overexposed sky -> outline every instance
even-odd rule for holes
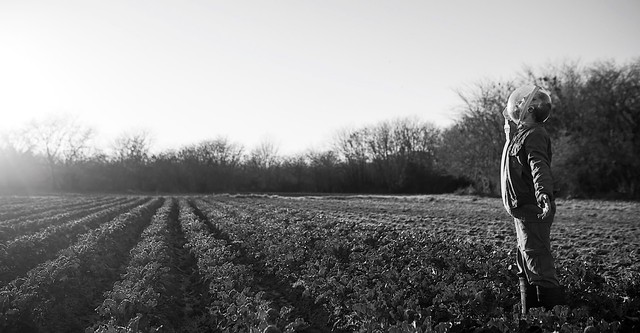
[[[222,136],[250,148],[267,139],[276,143],[284,155],[310,148],[322,149],[340,128],[360,126],[411,115],[443,127],[456,120],[455,108],[461,104],[454,90],[482,81],[513,78],[526,64],[535,68],[568,60],[580,60],[583,64],[610,59],[623,63],[640,56],[640,0],[505,1],[297,0],[161,1],[157,0],[61,1],[0,0],[0,131],[14,130],[29,120],[55,113],[75,115],[81,122],[96,129],[99,141],[106,144],[124,131],[146,130],[153,136],[155,150],[173,148]]]

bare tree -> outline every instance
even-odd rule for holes
[[[440,166],[446,169],[452,174],[465,177],[473,182],[475,189],[479,192],[489,194],[495,194],[499,193],[499,167],[502,148],[504,141],[503,127],[504,121],[501,113],[509,94],[513,89],[513,83],[480,82],[470,89],[458,91],[459,96],[463,103],[461,120],[443,132],[443,141],[438,154]]]
[[[10,151],[17,154],[23,154],[32,153],[34,149],[33,144],[30,139],[29,141],[24,134],[25,129],[18,131],[12,131],[3,133],[0,136],[0,149],[6,151]]]
[[[314,185],[314,190],[321,192],[336,192],[339,190],[340,174],[340,161],[336,152],[329,150],[328,151],[320,152],[311,151],[307,153],[308,164],[311,171],[311,180]]]
[[[221,166],[226,166],[235,167],[240,163],[243,151],[243,147],[239,144],[230,142],[227,138],[220,137],[214,140],[206,140],[197,145],[195,149],[200,159],[200,163]]]
[[[184,178],[188,188],[192,191],[200,192],[233,190],[235,186],[235,180],[239,171],[244,149],[242,145],[230,142],[226,137],[219,137],[213,140],[207,140],[200,143],[182,148],[178,151],[176,156],[182,164],[183,170],[185,170]]]
[[[113,181],[117,184],[120,189],[135,190],[148,190],[149,180],[150,176],[149,170],[151,139],[149,133],[145,131],[138,131],[136,132],[125,132],[115,139],[112,147],[114,152],[114,168]]]
[[[82,125],[74,117],[63,115],[64,116],[56,115],[40,120],[34,120],[29,123],[22,133],[20,146],[39,155],[43,156],[46,160],[50,173],[52,189],[57,190],[59,185],[56,171],[57,165],[63,163],[70,164],[85,158],[89,149],[88,142],[92,138],[94,133],[92,129]]]
[[[124,133],[117,137],[113,145],[114,155],[117,162],[123,163],[129,165],[138,165],[146,163],[148,161],[151,144],[151,139],[149,133],[146,131],[137,131],[139,132]]]
[[[368,185],[368,178],[367,165],[370,160],[369,150],[367,146],[367,138],[369,137],[370,129],[365,127],[361,129],[343,129],[336,134],[334,145],[335,149],[340,159],[344,162],[345,166],[347,187],[354,191],[363,191]]]
[[[265,139],[256,147],[250,152],[249,160],[251,164],[259,168],[266,169],[277,165],[279,161],[279,157],[278,153],[279,147],[271,140]]]

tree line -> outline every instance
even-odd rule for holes
[[[275,143],[265,141],[250,150],[224,136],[152,155],[149,136],[144,133],[125,134],[116,139],[109,154],[95,150],[86,143],[92,132],[82,128],[71,119],[55,118],[30,124],[25,130],[12,137],[6,136],[0,152],[0,185],[4,192],[21,193],[39,190],[92,192],[175,192],[196,193],[219,192],[398,193],[435,193],[450,192],[467,182],[447,174],[435,165],[435,151],[439,144],[441,130],[432,124],[409,118],[383,122],[378,125],[343,131],[336,136],[333,148],[322,151],[310,151],[290,156],[281,156]]]
[[[584,66],[574,62],[534,69],[526,68],[512,80],[480,82],[458,92],[460,103],[457,121],[445,129],[416,118],[394,119],[363,127],[343,130],[334,137],[329,149],[284,156],[278,153],[278,147],[268,141],[249,149],[223,136],[175,149],[152,154],[149,136],[144,133],[127,134],[115,139],[111,153],[100,151],[89,145],[93,132],[68,118],[56,118],[34,121],[23,129],[4,135],[0,141],[0,193],[29,193],[41,191],[100,192],[182,192],[187,193],[242,192],[351,193],[443,193],[456,191],[499,196],[499,163],[504,140],[502,110],[511,91],[522,84],[535,83],[551,91],[555,109],[546,125],[551,135],[554,155],[552,167],[562,195],[582,197],[600,196],[638,198],[640,194],[640,58],[624,64],[603,61]]]

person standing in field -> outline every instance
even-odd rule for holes
[[[564,287],[559,284],[550,245],[550,232],[556,210],[554,194],[554,182],[551,170],[551,141],[543,123],[549,118],[552,106],[549,92],[538,86],[526,85],[515,90],[510,94],[506,108],[504,109],[506,142],[503,151],[501,165],[501,182],[503,203],[506,210],[514,219],[517,238],[517,263],[523,315],[527,313],[529,308],[544,306],[547,310],[556,305],[566,304]],[[511,138],[509,121],[515,122],[517,129]]]

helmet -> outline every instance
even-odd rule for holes
[[[551,101],[550,94],[547,90],[535,85],[525,85],[514,90],[509,96],[507,105],[504,111],[505,117],[508,117],[517,124],[524,118],[525,112],[522,111],[532,112],[534,116],[534,120],[539,123],[544,122],[549,118],[551,110]]]

